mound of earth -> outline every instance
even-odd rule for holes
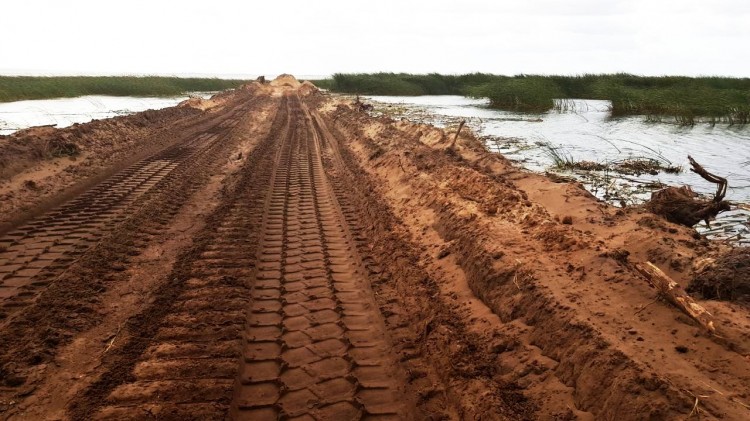
[[[287,74],[282,74],[277,76],[274,80],[270,82],[270,85],[276,87],[285,87],[283,86],[294,88],[300,88],[301,84],[293,75]]]
[[[299,89],[300,95],[305,96],[313,95],[314,94],[320,91],[319,90],[313,83],[312,83],[308,81],[303,81],[305,82],[302,82]]]
[[[704,298],[734,301],[741,301],[750,304],[750,249],[744,248],[736,248],[726,253],[699,271],[689,285],[688,291],[692,293],[700,293]]]
[[[204,110],[207,108],[209,108],[208,101],[198,97],[192,97],[179,103],[177,107],[187,107]]]

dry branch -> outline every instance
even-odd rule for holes
[[[691,171],[699,175],[706,180],[712,183],[717,184],[717,191],[714,197],[713,202],[720,202],[725,198],[728,181],[724,178],[708,172],[690,156],[687,157],[692,166]]]
[[[466,122],[465,120],[462,120],[459,125],[449,149],[454,149],[456,143],[460,133]]]
[[[636,264],[635,267],[659,293],[665,299],[697,322],[702,326],[712,333],[715,333],[715,327],[713,317],[706,309],[694,301],[681,286],[649,261],[643,264]]]

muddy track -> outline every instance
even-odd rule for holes
[[[200,164],[202,158],[216,153],[242,115],[253,104],[243,103],[221,116],[220,122],[212,121],[209,127],[198,127],[199,131],[183,142],[178,142],[156,154],[138,161],[95,186],[81,195],[33,220],[19,226],[0,237],[0,316],[7,320],[16,312],[32,303],[40,291],[119,223],[123,221],[139,198],[152,189],[162,189],[173,180],[186,176],[191,169]]]
[[[243,95],[226,108],[190,124],[195,131],[186,131],[167,148],[135,165],[136,169],[163,160],[172,160],[176,166],[167,173],[157,174],[159,181],[150,180],[154,184],[131,189],[123,187],[127,192],[124,198],[109,201],[104,207],[93,193],[85,194],[95,205],[79,212],[84,216],[103,219],[104,223],[80,228],[91,236],[81,239],[75,234],[71,235],[72,250],[63,250],[55,260],[28,259],[32,264],[44,262],[49,265],[38,273],[29,275],[30,286],[18,288],[19,295],[10,295],[4,302],[2,323],[0,327],[0,413],[4,419],[23,409],[15,405],[41,384],[54,383],[54,379],[45,377],[46,366],[59,364],[55,359],[58,351],[98,323],[120,303],[105,300],[108,290],[129,282],[127,269],[132,261],[169,226],[175,216],[198,190],[202,188],[214,172],[229,159],[229,154],[239,141],[234,127],[256,111],[267,106],[269,99]],[[129,167],[104,184],[122,186],[122,178],[135,177]],[[40,239],[46,227],[41,225],[28,230],[27,237]],[[70,208],[71,204],[63,204],[54,213]],[[43,215],[40,219],[54,221],[54,217]],[[40,249],[37,253],[46,253],[51,250]],[[27,255],[37,249],[30,248]]]
[[[110,419],[177,418],[223,419],[274,420],[307,416],[313,419],[405,419],[412,413],[410,401],[399,394],[402,382],[383,323],[341,209],[323,168],[319,141],[310,118],[296,94],[286,97],[277,114],[269,136],[256,148],[243,169],[242,178],[211,218],[197,245],[182,256],[155,303],[129,329],[140,333],[108,361],[111,369],[73,404],[75,417]]]
[[[344,219],[322,166],[320,145],[307,116],[295,97],[290,114],[293,124],[281,147],[264,216],[263,239],[254,277],[246,334],[247,344],[243,354],[240,378],[232,409],[237,419],[259,420],[310,415],[317,419],[356,419],[377,414],[379,419],[402,419],[403,409],[396,395],[396,383],[390,367],[393,363],[378,310],[365,279]]]
[[[582,194],[579,188],[518,171],[498,157],[488,155],[477,139],[463,134],[454,150],[445,130],[372,117],[287,75],[272,82],[256,83],[225,97],[227,106],[201,115],[192,121],[174,118],[165,127],[180,136],[128,162],[126,168],[76,198],[22,225],[3,238],[0,337],[0,419],[215,420],[403,420],[640,419],[747,419],[747,311],[732,304],[708,302],[736,349],[728,349],[665,303],[658,303],[652,290],[628,268],[630,263],[658,257],[695,259],[706,250],[686,231],[640,227],[643,215],[611,209]],[[665,265],[683,284],[688,276],[675,265]]]

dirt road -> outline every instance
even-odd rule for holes
[[[703,302],[721,322],[720,336],[709,334],[655,295],[629,263],[651,259],[681,283],[688,279],[697,258],[721,252],[721,247],[693,239],[691,232],[634,210],[618,211],[597,202],[574,184],[562,184],[515,169],[500,157],[487,153],[470,134],[462,136],[456,148],[450,147],[452,135],[436,128],[368,117],[343,99],[323,95],[312,86],[285,75],[268,84],[254,83],[209,101],[193,101],[144,123],[136,117],[103,127],[102,132],[131,141],[111,159],[93,153],[51,168],[49,162],[24,163],[3,188],[17,201],[7,207],[0,239],[0,412],[3,419],[238,419],[399,420],[446,419],[746,419],[750,376],[748,361],[750,317],[746,308],[733,303]],[[23,180],[33,179],[45,189],[31,189]]]

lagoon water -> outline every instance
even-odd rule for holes
[[[4,103],[0,103],[0,135],[7,135],[24,128],[45,125],[55,125],[59,127],[65,127],[77,123],[84,123],[96,119],[100,119],[135,113],[149,109],[159,109],[173,106],[188,98],[188,96],[168,97],[126,97],[104,96],[81,96],[83,97],[37,100],[29,100]],[[213,93],[190,94],[205,97]]]
[[[623,176],[612,173],[603,173],[567,172],[582,181],[596,196],[608,199],[614,203],[637,203],[648,198],[651,190],[645,188],[643,183],[658,182],[670,185],[689,185],[698,193],[712,195],[717,187],[690,171],[687,156],[691,156],[708,170],[729,179],[729,186],[726,199],[740,203],[750,203],[750,127],[699,123],[692,127],[683,127],[666,121],[658,123],[647,122],[644,116],[610,118],[608,101],[584,100],[567,100],[572,109],[563,112],[553,111],[541,114],[528,114],[489,109],[487,100],[466,98],[459,96],[426,96],[412,97],[372,96],[368,99],[376,102],[376,112],[442,126],[453,124],[462,119],[480,136],[484,137],[487,146],[533,171],[554,170],[551,148],[559,155],[574,161],[592,161],[606,164],[634,158],[656,160],[664,164],[681,166],[683,170],[680,174],[661,173]],[[750,215],[742,210],[724,214],[712,227],[728,236],[743,235],[750,238]],[[629,189],[629,194],[621,194]]]

